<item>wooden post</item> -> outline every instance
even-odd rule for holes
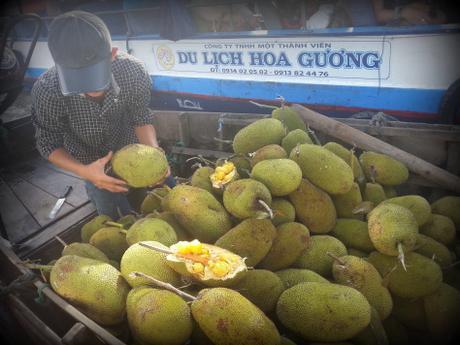
[[[460,178],[440,168],[417,157],[385,142],[360,131],[333,119],[297,104],[293,104],[291,108],[299,113],[302,118],[309,126],[326,134],[358,147],[362,149],[385,154],[405,164],[410,171],[419,175],[445,189],[460,193]]]

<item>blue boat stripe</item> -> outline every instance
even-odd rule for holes
[[[202,78],[190,78],[167,76],[152,76],[153,90],[159,92],[170,92],[203,95],[208,96],[244,99],[273,100],[280,95],[286,98],[287,102],[295,102],[307,104],[378,109],[427,113],[437,113],[442,98],[446,90],[441,89],[423,89],[403,88],[352,86],[285,83],[253,81],[229,80]],[[26,75],[31,78],[36,78],[43,73],[46,69],[29,68]]]

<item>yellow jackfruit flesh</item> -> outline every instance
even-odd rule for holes
[[[213,188],[221,189],[229,183],[233,181],[237,178],[237,170],[235,166],[232,162],[227,162],[221,166],[217,166],[214,172],[210,176],[210,180]]]
[[[169,266],[181,275],[192,277],[199,282],[205,285],[212,286],[228,286],[234,284],[243,277],[247,270],[247,268],[243,258],[225,249],[212,245],[202,243],[197,240],[189,241],[181,241],[169,247],[173,253],[167,255],[166,259]]]
[[[111,162],[113,170],[117,175],[127,182],[130,186],[138,188],[152,186],[163,180],[168,175],[168,163],[165,154],[159,149],[151,146],[139,144],[131,144],[117,151],[113,156]]]

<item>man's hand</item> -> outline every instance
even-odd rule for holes
[[[105,172],[105,166],[110,160],[113,154],[111,150],[106,156],[99,159],[87,165],[85,165],[80,175],[85,179],[91,182],[98,188],[107,190],[111,192],[128,192],[127,184],[125,181],[108,176]]]

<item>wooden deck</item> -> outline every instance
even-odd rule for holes
[[[36,236],[50,228],[55,228],[58,224],[61,231],[71,225],[67,218],[74,213],[80,213],[80,219],[88,213],[94,212],[86,194],[83,180],[76,176],[55,167],[42,158],[35,155],[28,159],[1,169],[0,174],[0,212],[2,223],[2,235],[7,237],[12,243],[18,246],[26,244]],[[56,218],[52,220],[48,218],[49,213],[57,200],[64,192],[67,186],[72,186],[73,190],[60,210]],[[82,209],[87,211],[81,214]]]

